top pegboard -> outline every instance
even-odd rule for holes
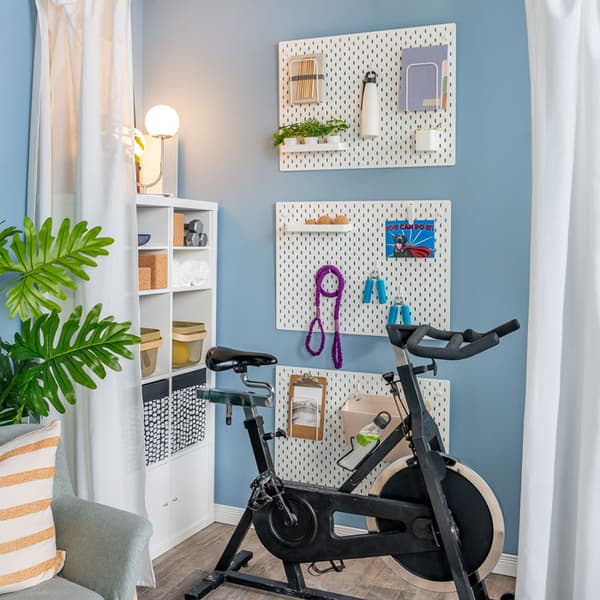
[[[455,66],[456,24],[441,24],[429,26],[281,42],[279,46],[279,120],[282,125],[314,118],[324,121],[330,118],[342,118],[351,126],[342,139],[349,144],[346,151],[292,153],[280,153],[280,171],[401,167],[418,166],[446,166],[455,164],[455,114],[456,92]],[[402,48],[448,45],[448,88],[447,106],[445,110],[401,111],[399,100],[402,65]],[[321,104],[290,104],[289,65],[291,56],[324,53],[325,99]],[[359,134],[359,114],[363,78],[369,70],[377,72],[381,106],[381,136],[374,139],[360,139]],[[415,152],[415,134],[417,128],[429,129],[441,124],[439,152]]]

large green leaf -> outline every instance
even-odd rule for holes
[[[19,423],[24,418],[32,414],[37,415],[47,415],[46,405],[44,403],[35,405],[29,397],[21,396],[17,385],[20,374],[21,375],[34,365],[33,361],[21,361],[10,358],[9,351],[13,347],[0,339],[0,426],[15,423]]]
[[[4,247],[8,239],[10,238],[15,234],[19,233],[19,231],[15,226],[10,226],[0,231],[0,246]],[[3,220],[0,224],[5,222]]]
[[[113,317],[100,318],[101,305],[97,304],[82,320],[82,309],[79,305],[61,325],[58,313],[44,314],[34,320],[30,319],[22,322],[20,333],[15,334],[15,342],[10,348],[10,356],[15,361],[26,361],[30,366],[19,374],[16,385],[20,395],[37,408],[44,405],[47,414],[48,402],[61,413],[65,411],[64,401],[74,404],[76,400],[74,382],[90,389],[96,389],[95,378],[104,379],[107,368],[117,371],[121,371],[120,358],[131,359],[134,355],[128,347],[139,343],[140,338],[128,332],[131,324],[127,322],[115,322]]]
[[[94,257],[109,255],[106,247],[113,243],[113,238],[99,237],[101,227],[88,228],[87,222],[82,221],[71,227],[69,219],[64,219],[55,237],[52,233],[52,219],[48,218],[37,232],[30,218],[25,218],[22,235],[13,228],[0,233],[0,275],[11,273],[15,275],[4,287],[9,289],[6,295],[6,304],[11,319],[16,315],[25,320],[28,316],[39,317],[45,312],[59,312],[60,308],[57,302],[66,298],[65,290],[77,288],[77,279],[89,280],[86,269],[97,266]],[[4,247],[9,234],[12,238],[9,248]]]

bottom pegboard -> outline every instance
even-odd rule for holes
[[[333,487],[339,487],[351,473],[335,464],[346,449],[341,417],[341,409],[350,394],[356,391],[369,394],[388,395],[388,389],[381,374],[310,369],[312,376],[327,377],[327,387],[324,436],[322,441],[317,441],[295,438],[277,438],[275,455],[277,472],[283,479]],[[449,448],[449,421],[450,381],[419,377],[423,398],[432,405],[432,414],[438,425],[446,448]],[[310,371],[306,368],[279,366],[276,371],[276,427],[288,429],[288,400],[290,375],[300,374]],[[388,463],[382,463],[356,490],[361,493],[367,493],[376,477]]]

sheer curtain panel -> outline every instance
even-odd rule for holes
[[[600,2],[593,0],[526,0],[531,73],[533,170],[532,243],[528,362],[517,599],[522,600],[594,600],[600,597],[600,301],[600,113],[596,104],[600,96]]]
[[[137,260],[134,164],[132,154],[133,95],[131,21],[130,0],[36,0],[38,18],[32,106],[28,212],[38,223],[50,215],[57,221],[65,216],[102,226],[103,233],[115,239],[109,257],[100,259],[88,282],[82,284],[74,302],[83,304],[86,311],[100,301],[106,314],[113,314],[119,321],[131,320],[135,331],[139,330],[137,290]],[[145,515],[145,471],[143,445],[143,411],[140,390],[140,376],[137,361],[123,361],[123,372],[110,372],[95,390],[79,390],[78,403],[65,417],[65,436],[78,496]],[[140,577],[140,584],[152,585],[154,580],[149,556]]]

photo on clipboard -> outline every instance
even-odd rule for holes
[[[314,377],[309,373],[301,375],[291,375],[290,380],[288,415],[288,429],[290,437],[294,437],[315,440],[322,440],[323,436],[326,390],[326,377]]]

